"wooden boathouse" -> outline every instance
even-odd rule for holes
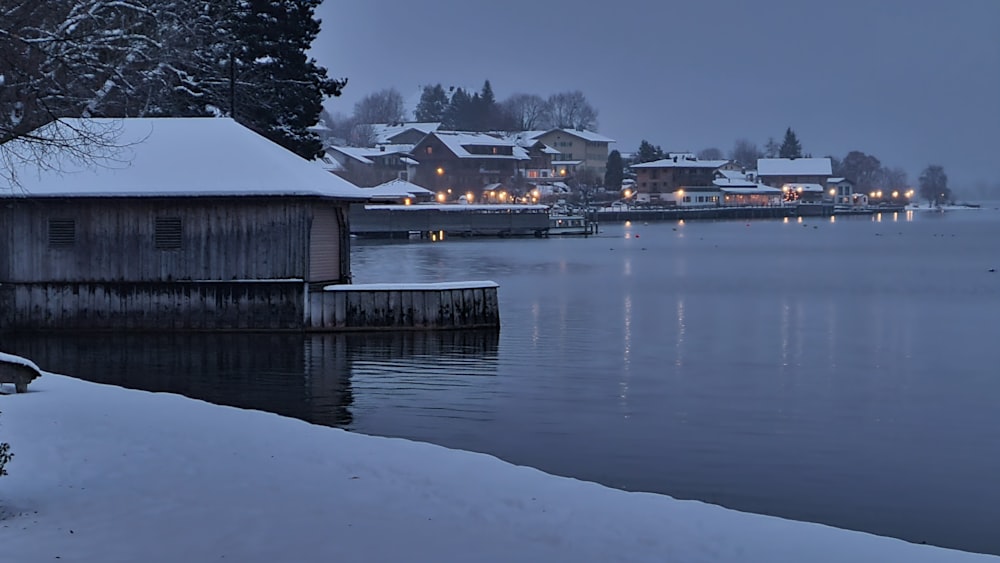
[[[43,168],[16,170],[17,185],[0,185],[0,331],[49,330],[339,330],[370,329],[369,320],[384,329],[395,328],[384,319],[419,317],[424,322],[400,326],[406,328],[464,328],[463,322],[475,320],[476,326],[498,326],[497,308],[485,312],[479,303],[496,303],[496,286],[489,288],[490,300],[470,289],[470,304],[455,303],[454,289],[416,287],[417,299],[404,288],[396,288],[396,306],[444,302],[446,291],[448,307],[471,312],[463,316],[433,311],[387,313],[357,310],[342,322],[323,322],[337,316],[336,299],[316,298],[329,288],[351,284],[349,205],[367,200],[364,191],[227,118],[131,118],[58,121],[46,127],[104,128],[116,134],[115,152],[95,165],[58,155]],[[384,290],[373,290],[372,298],[356,300],[361,306],[381,304]],[[15,144],[3,148],[18,151]]]

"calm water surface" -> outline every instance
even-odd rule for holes
[[[606,224],[597,238],[447,240],[443,243],[355,241],[352,257],[356,282],[494,280],[500,284],[502,331],[382,335],[186,335],[87,337],[6,337],[4,350],[31,355],[43,368],[130,387],[182,393],[214,402],[266,410],[368,434],[404,437],[493,454],[508,461],[629,490],[653,491],[732,507],[974,551],[1000,552],[1000,271],[1000,222],[1000,211],[991,206],[981,210],[789,221]]]

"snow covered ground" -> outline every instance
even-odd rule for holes
[[[260,412],[217,406],[179,396],[134,391],[48,374],[34,381],[27,394],[0,396],[0,441],[10,442],[15,457],[0,485],[0,559],[5,562],[143,562],[480,561],[606,562],[610,561],[733,562],[1000,562],[1000,558],[947,550],[816,525],[736,512],[714,506],[651,494],[629,493],[508,464],[492,457],[408,441],[360,435]]]

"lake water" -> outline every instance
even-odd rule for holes
[[[1000,554],[1000,271],[1000,227],[1000,211],[991,206],[980,210],[780,221],[605,224],[597,237],[384,242],[355,241],[352,256],[355,282],[494,280],[500,284],[501,332],[417,333],[378,335],[157,335],[4,337],[4,351],[29,355],[45,369],[135,388],[181,393],[219,403],[266,410],[368,434],[403,437],[492,454],[511,462],[629,490],[652,491],[741,509],[967,550]]]

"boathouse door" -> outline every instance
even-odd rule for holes
[[[341,232],[344,226],[340,220],[340,216],[335,205],[318,205],[313,208],[313,216],[310,235],[310,258],[309,271],[307,279],[308,283],[342,283],[343,274],[341,270]]]

